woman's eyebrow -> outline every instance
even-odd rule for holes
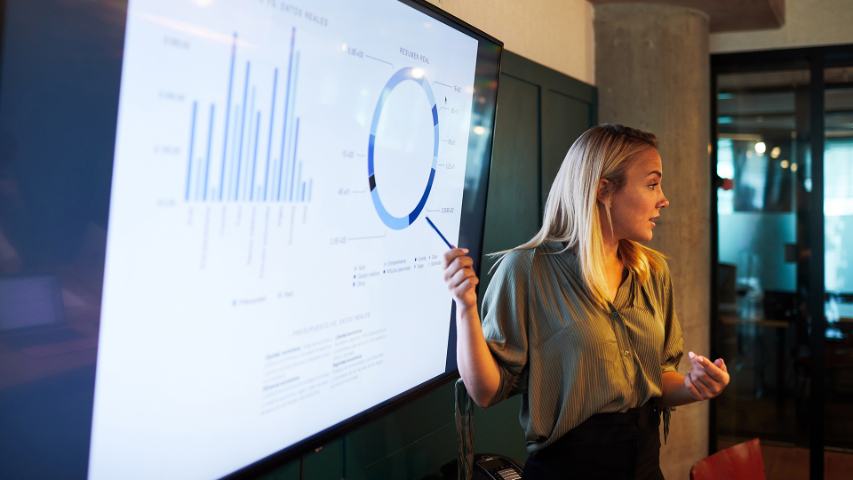
[[[647,174],[647,176],[656,175],[660,177],[662,177],[662,172],[658,170],[653,170]]]

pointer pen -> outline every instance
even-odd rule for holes
[[[442,240],[447,246],[450,250],[454,248],[446,238],[431,220],[429,217],[425,217],[426,220],[435,232],[439,235]]]

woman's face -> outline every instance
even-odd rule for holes
[[[623,186],[611,195],[610,211],[615,239],[625,239],[644,242],[653,239],[653,231],[661,209],[667,207],[669,203],[664,194],[661,187],[662,177],[662,160],[656,148],[648,148],[635,155],[627,169]]]

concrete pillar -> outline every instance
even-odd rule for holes
[[[685,352],[680,371],[686,372],[688,350],[709,354],[710,237],[709,123],[710,119],[709,20],[706,13],[681,6],[644,3],[603,3],[595,6],[596,73],[599,96],[599,121],[625,124],[653,132],[658,136],[664,171],[663,189],[672,204],[662,215],[651,246],[668,255],[675,288],[676,306],[684,333]],[[673,413],[669,441],[662,447],[661,463],[665,477],[672,479],[686,479],[691,465],[708,454],[708,403],[703,402],[679,408]]]

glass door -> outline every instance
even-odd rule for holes
[[[826,325],[823,346],[825,358],[824,391],[824,425],[826,452],[825,478],[840,478],[843,472],[837,463],[844,463],[845,452],[853,452],[853,67],[833,67],[825,69],[824,76],[825,89],[824,100],[824,220],[825,310]]]
[[[809,93],[810,71],[805,68],[754,73],[733,73],[717,75],[716,108],[717,114],[716,175],[723,180],[717,190],[717,317],[715,325],[715,354],[725,358],[732,372],[732,384],[716,404],[716,426],[718,449],[757,436],[767,443],[809,448],[809,405],[808,360],[811,354],[806,299],[809,279],[800,262],[808,249],[808,238],[802,220],[808,212],[807,198],[812,186],[810,151]]]
[[[853,45],[712,56],[713,113],[713,177],[714,183],[712,240],[715,265],[711,333],[713,354],[726,358],[733,380],[726,393],[712,403],[710,444],[715,451],[751,438],[761,438],[767,478],[847,479],[853,468]]]

